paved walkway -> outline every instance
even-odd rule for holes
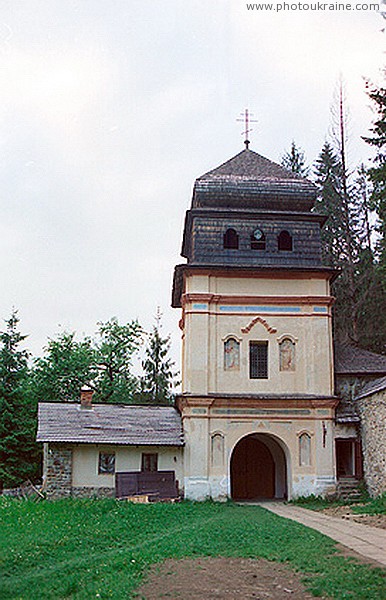
[[[280,516],[290,519],[317,530],[360,554],[381,564],[386,566],[386,530],[348,521],[343,519],[326,515],[322,513],[306,509],[293,505],[272,501],[256,502],[260,506],[271,511]]]

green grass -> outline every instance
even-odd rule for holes
[[[331,500],[324,498],[326,497],[312,495],[305,497],[301,497],[295,500],[291,501],[291,503],[313,510],[322,510],[325,508],[341,506],[350,506],[352,512],[360,514],[367,514],[371,515],[376,514],[386,514],[386,493],[376,498],[372,499],[369,495],[364,493],[362,499],[358,502],[351,502],[340,500]]]
[[[54,599],[131,598],[151,564],[170,558],[212,556],[264,558],[273,561],[287,562],[292,568],[304,574],[305,585],[316,595],[327,595],[333,598],[377,600],[385,599],[385,572],[343,557],[338,552],[333,541],[315,531],[277,516],[257,506],[239,506],[234,504],[196,503],[136,505],[112,500],[69,500],[37,503],[0,499],[0,549],[1,553],[0,598],[35,600]]]
[[[347,502],[342,501],[338,500],[332,500],[327,498],[323,496],[316,496],[312,493],[311,495],[302,497],[290,501],[290,504],[294,504],[312,510],[322,510],[325,508],[338,506],[347,505]]]
[[[369,500],[365,505],[352,506],[351,510],[356,513],[373,515],[378,514],[386,514],[386,492],[380,496],[376,498]]]

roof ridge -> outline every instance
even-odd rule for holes
[[[279,164],[250,149],[245,149],[213,169],[196,178],[196,182],[200,182],[213,177],[242,177],[246,179],[256,179],[260,176],[255,173],[249,174],[226,173],[222,172],[226,167],[231,166],[245,158],[250,164],[252,159],[255,163],[255,169],[258,162],[262,163],[260,166],[262,172],[260,177],[269,176],[273,179],[281,179],[280,175],[287,181],[292,179],[312,186],[314,184],[308,179],[297,173],[291,171]],[[276,171],[276,176],[268,173],[269,172]],[[266,175],[263,174],[266,170]]]

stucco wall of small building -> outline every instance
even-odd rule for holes
[[[183,485],[183,464],[182,449],[175,447],[151,446],[131,446],[80,444],[45,444],[44,459],[44,466],[45,488],[49,498],[54,498],[74,496],[78,497],[82,496],[111,497],[115,495],[115,474],[98,474],[99,453],[115,453],[115,472],[141,471],[141,453],[158,453],[158,470],[174,470],[181,489]]]
[[[386,492],[386,390],[381,391],[357,400],[357,404],[361,419],[361,431],[364,465],[364,472],[366,484],[369,491],[372,496],[377,496]]]

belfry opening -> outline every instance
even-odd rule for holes
[[[230,468],[231,482],[231,496],[235,500],[282,499],[287,499],[287,467],[285,454],[281,446],[274,437],[266,434],[255,433],[244,437],[237,443],[232,452]]]

